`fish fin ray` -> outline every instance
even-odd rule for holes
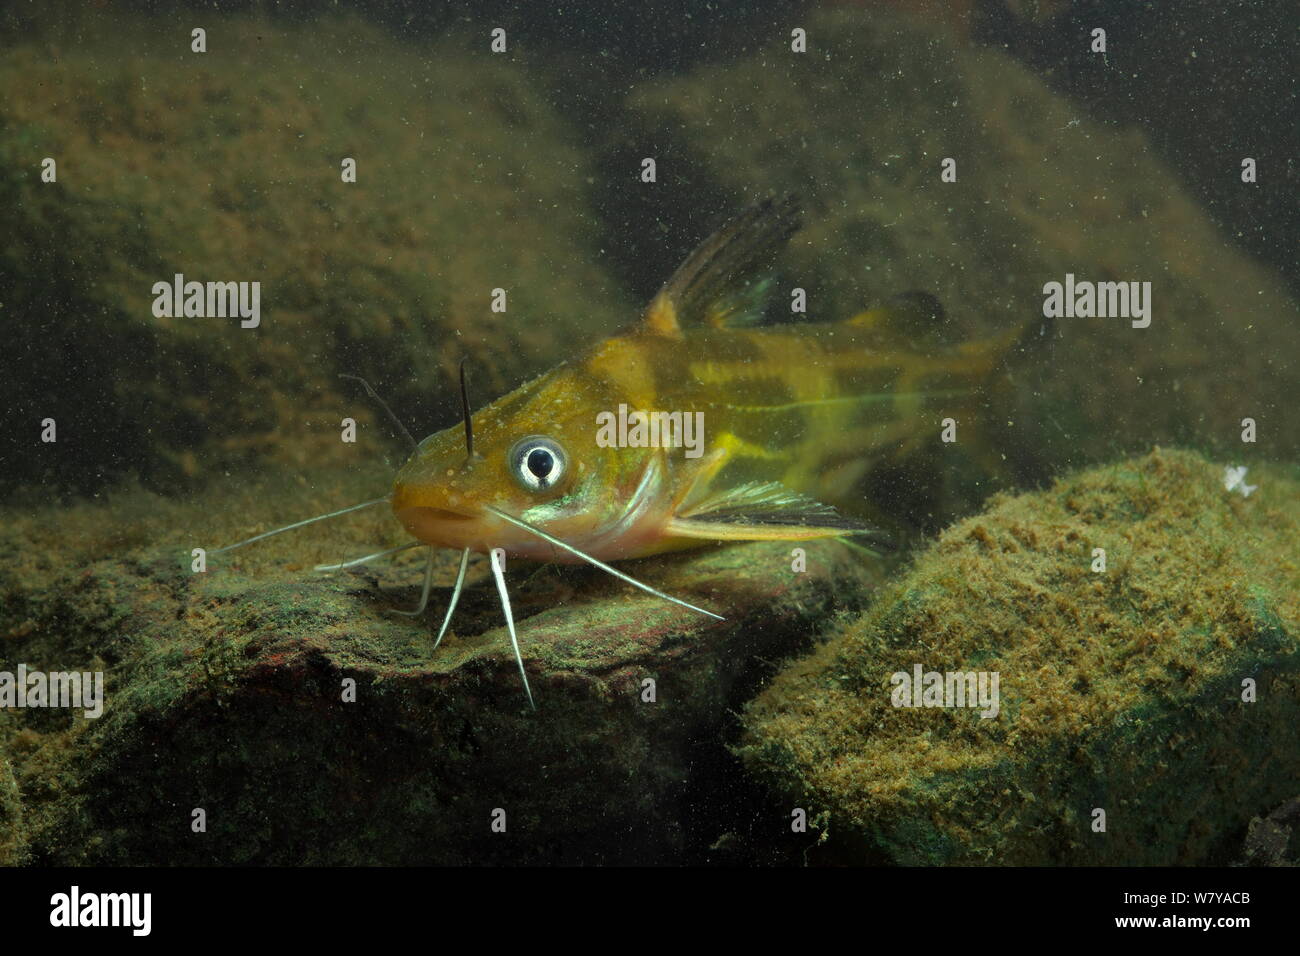
[[[694,519],[671,519],[665,523],[664,536],[716,541],[800,541],[840,537],[851,534],[875,534],[875,530],[865,527],[848,529],[841,527],[772,523],[762,523],[757,516],[754,523],[712,522]]]
[[[800,206],[796,197],[789,195],[778,198],[768,198],[750,206],[700,244],[675,271],[647,308],[642,327],[655,334],[680,337],[682,326],[700,324],[723,327],[753,323],[761,317],[770,278],[763,274],[771,260],[800,226]]]
[[[883,304],[864,311],[846,320],[847,324],[874,331],[886,336],[907,342],[912,349],[918,344],[932,347],[950,344],[954,337],[950,320],[942,303],[935,295],[924,291],[914,290],[893,296]]]
[[[708,497],[668,521],[664,532],[670,536],[716,540],[807,540],[851,534],[879,534],[878,530],[856,519],[843,515],[832,507],[796,492],[777,482],[751,482]]]

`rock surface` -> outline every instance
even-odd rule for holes
[[[643,84],[628,99],[633,121],[612,138],[607,166],[619,167],[646,153],[658,156],[664,182],[653,199],[631,194],[628,221],[660,216],[680,244],[645,243],[642,260],[666,269],[708,222],[756,195],[791,189],[807,199],[806,227],[793,239],[778,289],[804,288],[814,321],[840,320],[911,290],[925,290],[945,304],[952,341],[996,335],[1043,320],[1044,284],[1067,280],[1151,282],[1151,325],[1141,330],[1123,318],[1060,318],[1055,323],[1055,342],[1014,364],[1015,387],[989,391],[989,411],[980,422],[959,422],[1006,457],[1024,480],[1169,443],[1229,455],[1239,448],[1243,417],[1256,420],[1270,457],[1292,459],[1300,452],[1300,420],[1288,413],[1300,346],[1300,309],[1279,277],[1230,245],[1141,132],[1097,122],[998,50],[967,47],[932,29],[874,9],[867,19],[858,10],[826,11],[808,18],[809,55],[790,54],[788,37],[775,32],[766,45],[735,60]],[[917,502],[890,500],[921,515],[942,496],[936,477],[947,467],[942,458],[908,478],[926,489]],[[935,529],[978,503],[979,493],[952,500],[926,525]],[[956,161],[956,182],[940,181],[943,159]],[[787,321],[789,292],[781,292],[772,314]]]
[[[787,801],[823,818],[834,853],[851,860],[922,864],[1179,865],[1231,861],[1248,821],[1293,795],[1300,759],[1300,482],[1283,468],[1250,472],[1259,487],[1248,499],[1224,487],[1222,467],[1191,453],[1157,450],[1142,458],[1067,476],[1044,492],[996,497],[986,511],[948,528],[861,616],[836,628],[828,643],[789,667],[746,709],[742,756]],[[987,720],[970,708],[894,707],[892,674],[913,672],[918,663],[926,671],[1000,674],[1000,714]],[[1093,571],[1096,547],[1105,550],[1106,571]],[[1097,809],[1105,810],[1105,833],[1093,830]],[[1256,699],[1243,700],[1247,680]]]
[[[728,615],[715,626],[586,570],[508,570],[538,714],[527,713],[491,581],[476,571],[452,637],[431,653],[442,604],[415,622],[388,613],[418,599],[418,556],[322,579],[310,567],[401,543],[390,517],[369,512],[264,543],[192,575],[189,551],[383,493],[392,477],[377,467],[387,428],[346,373],[365,374],[420,432],[455,418],[454,369],[468,355],[476,406],[628,321],[707,229],[755,196],[793,189],[806,197],[806,224],[784,260],[785,277],[810,292],[810,319],[839,319],[910,289],[930,290],[947,304],[950,340],[981,339],[1040,318],[1043,282],[1065,278],[1152,281],[1155,307],[1148,330],[1114,319],[1061,320],[1054,345],[1021,354],[958,443],[869,481],[863,505],[911,529],[935,529],[980,507],[990,488],[983,463],[1003,458],[1009,484],[1170,440],[1238,454],[1241,418],[1259,421],[1258,457],[1293,460],[1300,445],[1286,363],[1300,350],[1296,305],[1276,278],[1228,246],[1139,133],[1097,124],[1014,62],[876,12],[809,15],[813,54],[792,58],[784,35],[683,76],[604,86],[562,58],[485,57],[451,35],[418,50],[357,24],[211,17],[208,60],[179,57],[174,33],[88,29],[14,45],[0,69],[0,205],[14,213],[0,257],[0,301],[8,333],[0,402],[21,426],[0,433],[0,668],[104,669],[110,686],[106,716],[0,710],[0,862],[679,862],[712,840],[729,860],[805,862],[810,837],[789,845],[789,800],[812,796],[825,841],[810,858],[915,861],[1223,859],[1215,840],[1278,803],[1295,746],[1288,642],[1293,642],[1294,555],[1280,557],[1275,535],[1295,524],[1268,488],[1292,488],[1279,468],[1248,464],[1263,489],[1247,501],[1217,493],[1211,466],[1178,452],[1069,480],[1094,510],[1072,512],[1049,494],[1004,501],[939,544],[899,587],[921,589],[921,606],[898,595],[853,624],[882,569],[835,544],[809,549],[809,573],[791,575],[787,548],[756,545],[632,565],[629,572]],[[890,653],[895,624],[920,641],[942,617],[936,648],[961,664],[987,660],[986,645],[1045,684],[1015,733],[997,737],[1008,721],[935,728],[886,710],[881,733],[842,691],[879,676],[855,648]],[[192,279],[260,279],[264,325],[153,318],[151,285],[179,271]],[[780,662],[823,637],[833,644],[785,674],[749,713],[745,759],[778,796],[741,814],[710,809],[738,711]],[[1101,605],[1082,550],[1042,554],[1044,513],[1081,535],[1104,533],[1118,590]],[[1231,683],[1256,660],[1270,690],[1251,711],[1225,710]],[[1148,777],[1198,797],[1196,807],[1167,807],[1143,788]],[[1103,640],[1038,641],[1040,627],[1106,628]],[[1106,802],[1111,842],[1084,832],[1090,807]],[[1152,564],[1146,532],[1175,538],[1168,564]],[[1138,832],[1147,856],[1117,857],[1118,834]],[[39,443],[36,422],[58,419],[59,443]],[[659,183],[636,182],[643,157],[658,159]],[[968,563],[921,579],[936,554]],[[343,416],[362,424],[357,445],[339,441]],[[358,183],[340,183],[341,157],[358,158]],[[59,159],[58,183],[38,182],[43,157]],[[958,182],[938,182],[939,160],[957,158]],[[1170,588],[1201,618],[1187,631]],[[815,670],[843,650],[847,663],[829,678]],[[508,289],[507,313],[487,308],[495,287]],[[488,830],[493,809],[506,810],[507,834]],[[933,770],[934,794],[904,789]],[[193,809],[206,811],[206,834],[190,829]],[[641,702],[644,679],[656,680],[656,703]]]
[[[98,491],[105,475],[133,471],[157,489],[192,487],[210,472],[245,465],[315,468],[347,459],[337,435],[343,416],[374,423],[373,405],[345,373],[368,377],[407,421],[428,431],[456,420],[456,367],[465,356],[483,402],[567,357],[573,342],[614,330],[636,311],[600,267],[599,232],[584,192],[592,168],[575,132],[544,98],[527,66],[511,57],[475,56],[453,35],[431,49],[410,48],[361,23],[328,20],[310,29],[241,18],[207,17],[210,53],[188,56],[189,36],[166,20],[133,27],[119,12],[106,23],[88,23],[74,42],[32,42],[10,50],[0,68],[0,206],[10,212],[0,263],[9,363],[0,381],[0,403],[20,420],[59,422],[64,458],[53,461],[31,452],[32,430],[6,429],[0,441],[8,465],[0,479]],[[246,329],[229,317],[155,317],[153,287],[179,273],[188,281],[259,281],[261,325]],[[41,162],[56,159],[57,182],[41,182]],[[356,159],[356,183],[342,181],[342,162]],[[497,287],[506,291],[505,313],[490,308]]]
[[[807,548],[808,571],[793,573],[789,545],[760,544],[624,564],[626,572],[725,616],[721,624],[652,597],[595,571],[511,564],[507,570],[524,662],[539,711],[529,713],[486,560],[476,560],[452,632],[435,654],[430,651],[449,591],[440,586],[425,616],[415,621],[390,613],[416,604],[422,568],[418,560],[321,577],[302,564],[344,547],[344,529],[214,557],[207,573],[191,573],[186,545],[168,549],[122,541],[115,556],[80,565],[67,550],[43,555],[44,572],[16,558],[40,550],[41,522],[10,531],[3,553],[15,559],[0,585],[6,598],[0,620],[0,668],[105,669],[108,701],[103,717],[90,721],[74,711],[10,711],[0,754],[9,752],[25,797],[22,829],[0,775],[0,850],[46,864],[661,862],[679,859],[694,808],[686,798],[722,756],[720,730],[772,663],[806,646],[818,620],[861,601],[880,573],[878,564],[835,542]],[[231,499],[202,501],[192,515],[243,514]],[[86,544],[103,547],[95,514],[86,509]],[[392,518],[359,518],[348,531],[377,530]],[[153,497],[142,493],[116,514],[148,510]],[[205,810],[206,833],[191,831],[193,810]],[[506,834],[489,829],[496,809],[505,810]],[[441,561],[437,583],[448,585],[455,569]],[[275,565],[297,556],[296,570]],[[152,519],[175,527],[177,516]],[[356,702],[344,701],[352,680]]]

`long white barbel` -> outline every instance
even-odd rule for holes
[[[218,554],[231,551],[270,537],[314,523],[343,515],[382,503],[390,502],[390,495],[379,498],[310,518],[259,534],[234,544],[213,550],[208,554]]]
[[[487,511],[508,522],[576,556],[598,568],[652,595],[718,620],[726,620],[723,616],[699,607],[660,591],[620,571],[530,524],[491,506],[484,506]]]
[[[314,567],[316,572],[326,572],[342,570],[354,567],[403,551],[422,546],[423,542],[415,541],[336,564],[321,564]]]
[[[496,548],[491,551],[489,556],[491,568],[496,582],[513,649],[528,701],[532,710],[537,711],[530,689],[519,646],[510,603],[504,577],[504,549]]]

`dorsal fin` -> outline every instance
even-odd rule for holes
[[[672,337],[680,336],[682,327],[699,324],[721,327],[753,321],[759,317],[770,278],[764,274],[774,256],[800,226],[800,205],[795,195],[765,199],[750,206],[699,245],[675,272],[651,302],[645,314],[644,328],[654,333]]]

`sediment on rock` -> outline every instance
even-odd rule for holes
[[[885,860],[906,864],[1058,864],[1165,865],[1228,862],[1237,855],[1246,823],[1293,794],[1300,761],[1300,575],[1295,543],[1300,537],[1300,484],[1293,470],[1267,466],[1249,471],[1257,489],[1247,498],[1225,487],[1224,467],[1187,452],[1157,450],[1144,457],[1065,476],[1047,491],[995,498],[986,511],[948,528],[865,613],[837,628],[827,644],[786,668],[746,710],[742,753],[747,765],[785,799],[826,816],[833,852],[856,861]],[[971,707],[895,707],[896,674],[913,675],[918,664],[924,672],[997,674],[1001,710],[990,720]]]
[[[189,545],[119,547],[117,555],[85,562],[64,550],[26,567],[14,561],[0,588],[0,668],[104,669],[108,703],[98,721],[67,712],[13,711],[4,743],[26,803],[21,837],[31,861],[65,864],[627,862],[670,862],[682,852],[685,791],[709,771],[692,763],[721,747],[719,732],[772,663],[806,647],[819,619],[863,602],[880,566],[835,541],[807,546],[807,572],[793,572],[789,546],[781,543],[722,548],[624,564],[624,571],[726,617],[721,623],[644,594],[595,570],[510,562],[507,572],[524,663],[539,710],[530,713],[485,559],[476,559],[450,636],[432,653],[456,558],[441,562],[428,614],[414,621],[391,613],[417,603],[422,567],[418,558],[326,576],[311,573],[311,561],[332,559],[352,536],[374,535],[393,518],[375,514],[312,538],[285,536],[213,559],[206,573],[192,573]],[[81,506],[89,544],[96,546],[109,515]],[[227,510],[236,498],[197,504],[185,524]],[[7,553],[28,552],[12,535],[38,536],[41,524],[9,530]],[[497,809],[505,811],[506,834],[490,829]],[[206,832],[193,831],[194,811],[203,810]],[[166,511],[156,520],[176,528],[182,520]],[[118,514],[156,499],[143,493]]]

